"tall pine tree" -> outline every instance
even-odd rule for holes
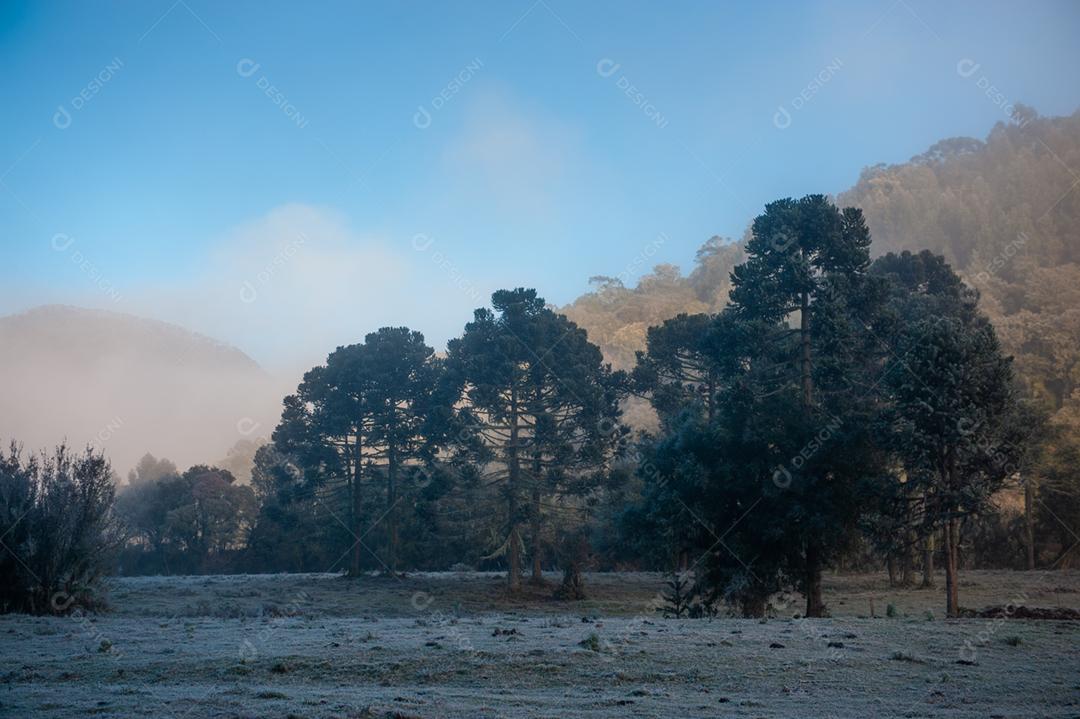
[[[529,521],[534,580],[540,581],[543,521],[547,501],[568,493],[583,493],[596,484],[623,435],[618,404],[621,377],[604,364],[599,349],[588,342],[585,332],[561,315],[552,312],[534,290],[521,288],[494,292],[491,309],[478,309],[462,336],[448,343],[447,372],[461,387],[465,404],[462,412],[469,439],[478,442],[491,460],[483,469],[489,483],[500,485],[505,503],[505,527],[496,554],[505,553],[509,564],[508,585],[511,591],[519,590],[522,576],[523,525]]]
[[[854,208],[838,209],[822,195],[811,195],[798,200],[785,199],[768,204],[764,214],[755,219],[747,247],[748,260],[732,271],[732,309],[741,320],[762,323],[774,343],[783,348],[776,392],[796,386],[805,426],[826,426],[833,416],[825,409],[815,384],[827,377],[844,385],[844,362],[860,363],[860,351],[865,341],[848,317],[865,311],[866,287],[863,281],[869,264],[870,234],[860,211]],[[831,501],[845,496],[839,477],[829,470],[823,456],[816,456],[814,463],[784,470],[794,475],[790,501],[802,504],[798,513],[805,518],[802,542],[802,589],[807,598],[806,617],[823,616],[825,609],[821,593],[821,571],[829,560],[828,552],[835,544],[822,540],[822,531],[850,522],[850,515]],[[829,448],[814,450],[817,455]]]
[[[364,343],[340,347],[327,358],[327,363],[306,373],[296,393],[286,398],[281,420],[273,435],[275,446],[295,459],[310,486],[331,506],[344,489],[347,527],[353,538],[349,571],[354,575],[360,572],[364,547],[361,523],[368,509],[365,499],[383,497],[378,519],[386,525],[386,561],[378,559],[385,570],[395,571],[399,550],[399,505],[403,502],[402,483],[419,476],[416,470],[433,456],[435,437],[428,434],[429,418],[446,414],[436,399],[440,366],[420,333],[404,328],[383,328],[366,336]]]

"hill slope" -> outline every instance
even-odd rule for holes
[[[1027,108],[1022,108],[1015,122],[995,126],[985,141],[968,138],[945,139],[905,164],[867,167],[854,187],[836,197],[838,204],[862,207],[871,228],[874,254],[926,248],[946,256],[965,279],[983,293],[983,307],[998,327],[1006,350],[1015,355],[1021,376],[1052,410],[1066,411],[1080,403],[1080,113],[1043,119]],[[699,250],[696,267],[684,278],[672,266],[661,266],[631,289],[601,277],[597,287],[562,310],[588,332],[614,364],[623,368],[633,364],[633,351],[643,348],[646,328],[680,312],[718,311],[727,301],[730,269],[742,259],[741,244],[713,238]]]
[[[0,438],[21,440],[28,449],[54,444],[65,438],[75,446],[90,443],[105,450],[117,470],[123,473],[146,451],[172,459],[181,465],[214,461],[238,440],[270,432],[280,399],[268,376],[255,361],[237,349],[170,324],[124,314],[53,305],[0,319]]]

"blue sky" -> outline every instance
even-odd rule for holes
[[[0,55],[6,111],[0,141],[0,314],[57,301],[172,320],[237,345],[268,366],[302,363],[383,324],[412,324],[440,347],[497,286],[535,285],[550,302],[566,303],[586,289],[589,275],[642,274],[656,261],[690,268],[697,246],[714,234],[737,238],[765,202],[779,197],[844,190],[867,164],[904,161],[943,137],[984,136],[1016,100],[1053,116],[1079,108],[1080,2],[946,4],[921,0],[885,0],[855,3],[586,3],[550,0],[473,3],[257,3],[184,0],[50,3],[13,1],[0,5]]]

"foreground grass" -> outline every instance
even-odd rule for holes
[[[0,617],[0,716],[515,717],[740,716],[750,717],[839,716],[971,717],[1074,716],[1080,713],[1080,626],[1074,622],[927,619],[927,611],[940,607],[940,591],[889,590],[881,576],[831,577],[827,588],[833,619],[797,621],[798,599],[764,624],[754,620],[666,620],[646,608],[661,585],[656,575],[588,576],[593,599],[582,603],[552,602],[545,588],[508,601],[497,577],[482,575],[422,575],[403,580],[384,578],[344,579],[328,575],[124,579],[112,584],[112,613],[91,618]],[[969,573],[965,575],[964,604],[975,607],[1023,599],[1030,606],[1080,606],[1080,573]],[[884,617],[890,603],[896,616]]]

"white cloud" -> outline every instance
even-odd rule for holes
[[[198,276],[182,285],[142,290],[151,314],[233,343],[265,362],[292,367],[321,360],[335,346],[361,340],[364,334],[384,324],[403,324],[396,314],[409,314],[410,258],[383,239],[355,234],[341,214],[329,209],[291,203],[274,209],[264,216],[226,233],[218,242]]]
[[[386,293],[401,285],[407,273],[406,263],[380,239],[360,237],[350,230],[343,216],[331,210],[296,204],[290,204],[273,210],[265,216],[232,232],[217,246],[209,266],[210,278],[223,283],[224,299],[251,306],[265,301],[282,313],[309,313],[337,309],[334,315],[321,318],[332,321],[344,306],[372,309]]]
[[[468,109],[463,133],[446,148],[443,160],[458,189],[469,198],[495,202],[499,209],[514,213],[550,213],[555,207],[554,198],[564,180],[574,140],[571,132],[550,117],[539,120],[501,95],[489,93],[472,103]]]

